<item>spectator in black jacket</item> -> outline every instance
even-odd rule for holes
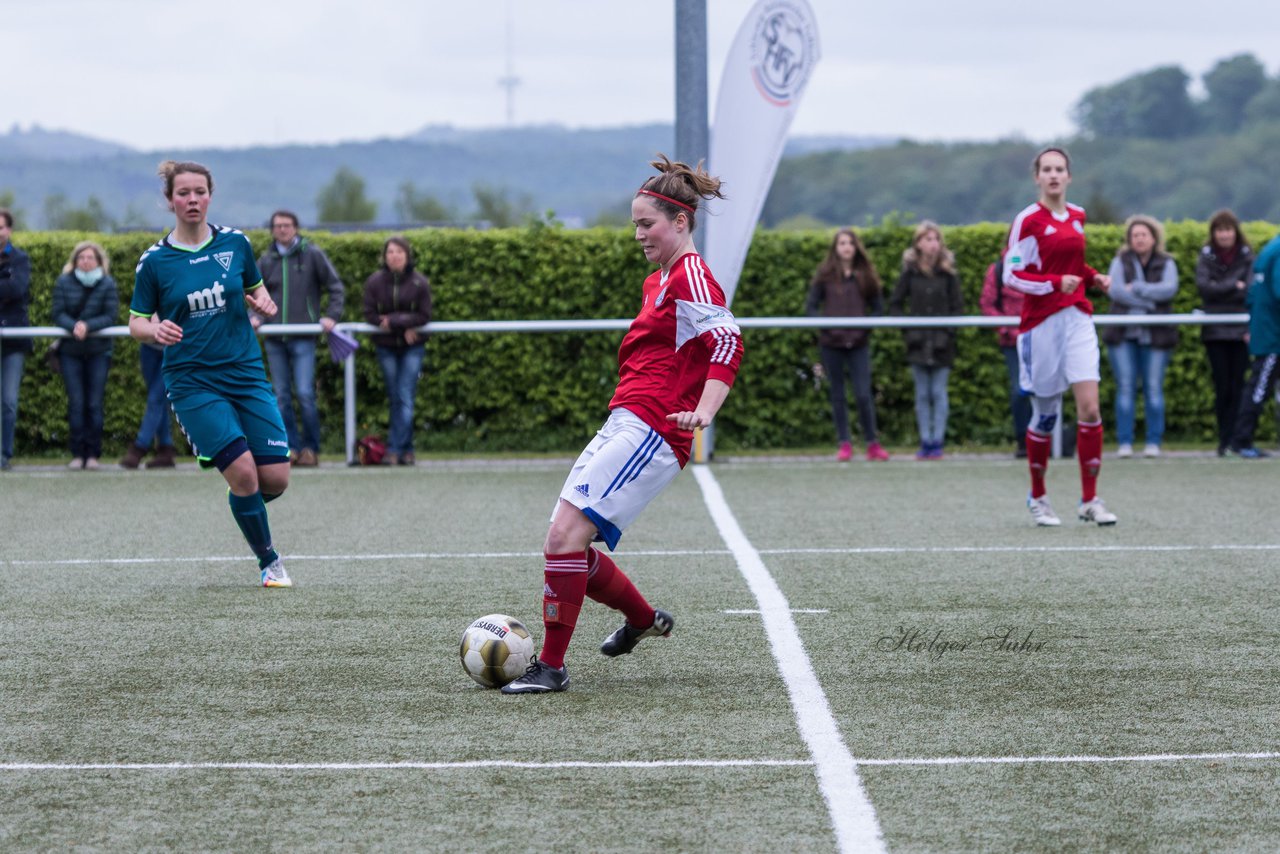
[[[58,359],[67,394],[71,469],[98,470],[100,463],[104,418],[103,405],[113,346],[113,339],[88,335],[116,323],[119,305],[116,283],[109,274],[109,259],[104,249],[96,243],[85,241],[76,245],[54,286],[52,315],[55,324],[71,333],[72,338],[59,340]]]
[[[257,261],[268,292],[280,310],[269,322],[292,324],[320,324],[326,335],[341,318],[344,305],[344,286],[331,262],[323,251],[298,233],[297,215],[287,210],[277,210],[271,217],[272,243]],[[316,395],[315,370],[316,339],[311,335],[265,338],[265,348],[275,395],[288,436],[291,463],[300,466],[317,466],[320,443],[320,425]],[[302,422],[300,433],[293,411],[293,396],[297,397]],[[252,319],[256,329],[266,320],[255,314]]]
[[[890,299],[889,310],[894,316],[957,316],[963,314],[963,300],[952,254],[946,249],[939,227],[926,219],[915,228],[911,246],[904,252],[902,272]],[[915,386],[915,403],[920,442],[917,460],[933,460],[942,458],[949,407],[947,384],[956,353],[956,332],[954,328],[904,328],[907,361],[911,365]]]
[[[9,241],[15,219],[9,210],[0,208],[0,327],[30,327],[27,307],[30,301],[30,262],[28,256]],[[0,471],[9,470],[13,453],[19,390],[26,354],[32,351],[31,339],[1,339],[0,345],[0,441]]]
[[[1202,310],[1208,314],[1247,314],[1246,301],[1254,255],[1234,213],[1224,209],[1215,213],[1209,222],[1209,237],[1198,258],[1196,270],[1196,281],[1202,300]],[[1215,393],[1215,413],[1218,432],[1218,456],[1225,456],[1231,439],[1249,362],[1246,324],[1216,324],[1202,326],[1202,338],[1211,369]]]

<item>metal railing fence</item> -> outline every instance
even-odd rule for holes
[[[1019,318],[1008,316],[891,317],[740,317],[735,320],[742,329],[909,328],[993,328],[1017,326]],[[634,319],[619,319],[472,321],[433,321],[419,330],[430,334],[543,333],[570,332],[625,331]],[[1095,314],[1095,325],[1195,326],[1248,324],[1248,314],[1210,314],[1195,312],[1186,314],[1137,315]],[[345,450],[348,463],[355,460],[356,432],[356,381],[354,359],[349,358],[344,361],[344,406]],[[68,338],[71,334],[59,327],[0,327],[0,339]],[[265,324],[257,330],[261,336],[318,335],[322,330],[319,324]],[[364,323],[345,322],[337,324],[338,328],[350,333],[363,335],[383,332],[379,327]],[[129,337],[128,326],[112,326],[94,333],[93,337]],[[1061,455],[1060,420],[1054,436],[1054,455]]]

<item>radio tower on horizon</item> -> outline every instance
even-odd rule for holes
[[[506,43],[505,47],[506,71],[505,75],[498,80],[498,85],[506,89],[506,123],[508,127],[514,126],[515,112],[515,91],[521,81],[514,73],[513,69],[512,46],[512,16],[510,0],[506,4]]]

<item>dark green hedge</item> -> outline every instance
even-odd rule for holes
[[[601,422],[616,379],[617,331],[579,334],[451,334],[432,337],[418,400],[418,445],[421,450],[577,450]],[[433,285],[437,320],[628,318],[636,313],[640,282],[651,271],[628,230],[600,229],[573,231],[538,227],[484,232],[431,230],[408,234]],[[718,448],[725,450],[831,444],[833,436],[825,390],[813,378],[814,334],[808,331],[751,330],[746,333],[747,355],[739,380],[719,419]],[[801,313],[809,279],[829,244],[831,234],[761,232],[752,244],[733,308],[739,316],[794,316]],[[951,381],[950,441],[991,443],[1010,440],[1003,363],[990,330],[962,330],[958,360]],[[1213,440],[1212,389],[1198,330],[1186,329],[1169,371],[1166,389],[1169,438],[1209,442]],[[65,439],[65,396],[60,379],[49,374],[42,357],[47,342],[38,342],[24,374],[16,444],[19,455],[54,451]],[[914,443],[913,386],[898,331],[880,330],[873,337],[877,414],[885,442]],[[108,388],[106,423],[108,454],[120,452],[134,435],[145,403],[135,342],[118,338]],[[1004,241],[1005,224],[945,228],[946,241],[958,258],[968,313],[977,314],[982,275]],[[328,253],[348,286],[347,320],[358,320],[363,281],[375,268],[384,234],[311,234]],[[81,233],[26,233],[13,240],[31,255],[33,271],[32,323],[49,325],[51,284]],[[1203,223],[1185,222],[1168,225],[1168,249],[1177,257],[1182,285],[1174,309],[1189,312],[1199,304],[1194,282],[1195,258],[1207,232]],[[385,432],[387,417],[381,374],[367,344],[357,355],[360,432]],[[341,450],[343,417],[341,369],[325,358],[319,367],[318,388],[326,451]],[[156,234],[94,235],[110,252],[122,299],[120,322],[125,324],[135,262]],[[911,226],[888,224],[861,232],[888,289],[893,286]],[[1090,226],[1090,263],[1104,270],[1122,237],[1118,226]],[[1256,245],[1270,238],[1277,229],[1260,223],[1247,229]],[[1109,414],[1113,392],[1104,359],[1103,407]],[[266,232],[249,234],[258,251],[266,244]],[[1270,437],[1274,425],[1266,421],[1260,435]]]

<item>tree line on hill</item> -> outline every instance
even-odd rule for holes
[[[1115,222],[1136,211],[1167,219],[1206,219],[1217,208],[1230,207],[1245,220],[1280,220],[1280,77],[1268,77],[1257,57],[1245,54],[1222,60],[1202,77],[1205,95],[1195,100],[1189,90],[1190,76],[1176,65],[1157,68],[1085,92],[1072,113],[1079,133],[1064,141],[1073,156],[1072,200],[1085,206],[1093,222]],[[765,226],[799,228],[925,218],[953,224],[1009,220],[1033,198],[1029,163],[1041,145],[1024,140],[1004,140],[991,143],[924,144],[905,140],[893,146],[864,151],[815,153],[783,160],[762,214]]]
[[[406,139],[316,146],[170,152],[163,155],[206,162],[218,177],[217,221],[243,227],[258,226],[278,207],[296,210],[306,226],[375,225],[382,227],[435,224],[507,226],[562,221],[575,225],[628,225],[630,192],[654,151],[670,151],[674,132],[669,124],[588,130],[542,127],[477,131],[429,127]],[[1094,222],[1113,222],[1139,211],[1167,219],[1204,219],[1217,208],[1230,207],[1246,220],[1280,221],[1280,77],[1270,77],[1255,56],[1244,54],[1220,61],[1202,77],[1204,96],[1192,97],[1189,74],[1175,65],[1155,68],[1086,92],[1072,110],[1078,133],[1067,141],[1074,163],[1073,201],[1083,204]],[[761,216],[767,227],[814,228],[926,217],[947,224],[1008,220],[1033,197],[1028,164],[1040,144],[1024,140],[949,144],[844,137],[791,141]],[[19,132],[0,137],[0,205],[15,210],[22,225],[53,230],[118,231],[161,228],[170,220],[153,175],[159,155],[42,131]],[[73,186],[84,196],[72,200],[64,188]]]

